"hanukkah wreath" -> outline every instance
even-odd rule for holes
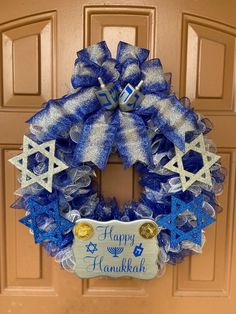
[[[160,228],[157,237],[159,247],[158,266],[161,270],[166,263],[175,264],[194,252],[201,253],[205,242],[204,227],[215,221],[214,215],[221,210],[215,196],[222,192],[225,172],[221,167],[215,146],[205,135],[212,129],[210,121],[193,111],[187,98],[178,99],[171,89],[171,74],[164,72],[159,59],[147,60],[150,51],[122,42],[118,44],[117,55],[114,60],[104,40],[78,52],[71,81],[72,89],[64,97],[49,100],[42,109],[27,121],[30,125],[30,129],[23,142],[23,152],[9,161],[22,171],[19,178],[21,186],[15,193],[19,197],[11,207],[16,208],[24,208],[27,214],[20,221],[30,229],[36,243],[41,243],[49,255],[53,256],[65,270],[74,272],[75,262],[71,247],[73,242],[73,227],[82,217],[100,221],[119,220],[125,222],[146,218],[154,220]],[[95,178],[96,169],[105,170],[109,155],[117,152],[126,168],[135,166],[140,175],[140,183],[143,188],[139,201],[131,200],[119,208],[115,197],[109,200],[99,195]]]

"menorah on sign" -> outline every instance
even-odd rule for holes
[[[114,256],[112,257],[119,257],[118,255],[122,253],[124,249],[123,247],[107,247],[107,251],[111,254]]]

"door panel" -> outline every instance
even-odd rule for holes
[[[233,100],[233,90],[235,67],[234,61],[236,29],[218,22],[214,22],[207,19],[183,14],[182,61],[181,93],[186,94],[193,99],[196,110],[206,111],[211,114],[220,113],[218,114],[235,112]]]
[[[234,314],[236,310],[236,274],[233,266],[236,262],[235,247],[235,160],[236,153],[235,124],[235,69],[236,5],[235,1],[208,0],[202,1],[184,0],[106,1],[106,7],[102,1],[89,1],[27,0],[22,3],[9,0],[5,3],[0,2],[0,70],[1,74],[0,95],[0,169],[0,207],[0,252],[1,256],[0,269],[0,313],[25,314],[32,313],[66,314],[83,313],[129,313],[192,314],[219,313]],[[9,208],[15,198],[13,194],[17,187],[17,170],[6,161],[19,151],[23,136],[28,126],[24,123],[47,99],[61,96],[69,91],[74,59],[79,49],[105,39],[114,55],[117,43],[121,40],[150,49],[151,57],[159,57],[163,64],[165,71],[173,73],[173,88],[179,96],[186,95],[191,98],[194,107],[206,116],[210,118],[214,125],[214,131],[209,134],[218,146],[222,161],[228,172],[224,192],[218,199],[224,211],[218,216],[217,223],[206,229],[207,242],[202,255],[186,258],[185,262],[176,266],[167,266],[166,274],[162,278],[149,281],[141,281],[133,279],[117,279],[101,278],[82,280],[62,270],[33,240],[27,229],[18,222],[24,211]],[[98,174],[100,190],[105,196],[111,197],[116,195],[120,204],[133,199],[138,199],[141,190],[138,184],[138,176],[134,169],[124,170],[119,158],[116,156],[111,158],[105,171]]]
[[[109,6],[105,7],[97,6],[90,7],[85,5],[84,14],[86,28],[85,26],[84,40],[85,46],[98,42],[102,40],[106,40],[108,45],[111,49],[112,52],[115,56],[117,44],[121,39],[132,44],[135,44],[141,47],[145,47],[149,49],[151,53],[151,57],[153,56],[154,48],[154,41],[156,12],[155,8],[142,7],[124,6]]]
[[[52,96],[53,84],[53,70],[54,62],[53,58],[54,38],[53,30],[55,27],[55,12],[43,14],[38,14],[34,16],[30,16],[13,22],[4,23],[1,28],[1,32],[2,36],[1,40],[2,66],[2,99],[1,108],[4,110],[25,111],[29,108],[39,107],[44,102]]]

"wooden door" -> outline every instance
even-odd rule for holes
[[[236,124],[235,93],[235,74],[236,4],[235,0],[135,0],[94,1],[74,0],[45,0],[5,1],[1,0],[0,5],[0,78],[0,144],[1,172],[0,251],[1,255],[0,270],[1,283],[0,288],[0,314],[37,314],[73,314],[77,313],[150,314],[198,314],[215,313],[236,314],[236,239],[234,215],[235,199]],[[173,73],[173,88],[180,96],[185,94],[192,99],[194,107],[213,121],[214,130],[210,135],[219,148],[223,164],[228,170],[224,193],[219,200],[223,208],[223,213],[218,216],[217,222],[207,229],[207,241],[203,255],[185,259],[184,263],[175,267],[168,266],[164,277],[146,282],[132,279],[101,279],[81,280],[73,275],[64,271],[34,243],[26,228],[17,221],[24,213],[10,208],[10,204],[14,201],[13,193],[16,188],[17,172],[7,160],[19,151],[23,135],[28,126],[23,122],[40,108],[40,104],[49,98],[62,96],[68,89],[76,51],[92,43],[102,40],[106,40],[113,54],[120,39],[150,49],[152,57],[159,57],[162,61],[165,71]],[[132,169],[124,171],[118,159],[112,159],[100,179],[101,190],[107,196],[117,195],[120,203],[138,197],[139,191],[136,175]]]

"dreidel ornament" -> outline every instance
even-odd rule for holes
[[[118,90],[113,83],[108,83],[110,84],[105,85],[101,77],[98,77],[98,80],[100,84],[100,88],[101,88],[99,91],[95,92],[96,96],[98,99],[101,105],[102,106],[106,108],[108,110],[113,110],[117,107],[118,103]]]
[[[121,111],[131,111],[135,109],[135,107],[139,105],[142,101],[144,97],[144,96],[139,90],[143,83],[143,80],[141,80],[136,87],[133,87],[132,85],[128,83],[122,91],[119,97],[119,106]]]

